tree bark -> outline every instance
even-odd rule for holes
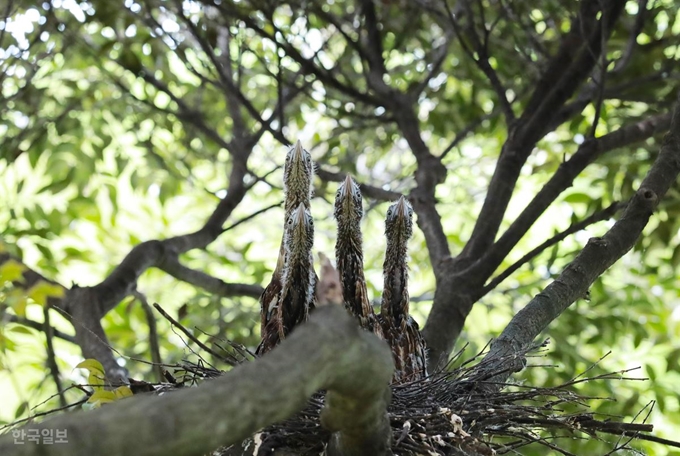
[[[317,309],[309,321],[295,330],[279,347],[266,356],[242,366],[200,386],[158,396],[129,398],[93,411],[68,414],[28,426],[23,429],[52,429],[67,430],[68,444],[43,445],[27,442],[23,445],[14,444],[12,434],[0,437],[0,454],[7,456],[34,455],[64,455],[73,456],[103,454],[110,456],[203,455],[219,447],[239,442],[265,426],[283,420],[302,408],[313,393],[321,389],[328,389],[327,402],[322,414],[322,421],[334,432],[330,448],[334,455],[380,455],[388,453],[391,439],[389,420],[386,409],[389,399],[389,384],[394,368],[390,350],[384,342],[359,328],[355,321],[342,309],[334,306]]]

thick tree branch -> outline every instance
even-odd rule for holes
[[[222,225],[244,196],[246,190],[242,179],[246,172],[245,162],[239,158],[247,152],[235,151],[239,154],[233,157],[233,167],[228,191],[204,226],[196,232],[160,241],[156,240],[145,242],[136,246],[132,250],[104,281],[92,287],[73,287],[67,294],[64,300],[54,306],[69,316],[76,330],[76,339],[86,358],[94,358],[101,362],[107,373],[107,378],[114,383],[125,382],[127,373],[119,366],[114,357],[100,321],[103,316],[136,289],[136,282],[140,275],[151,267],[172,264],[172,259],[189,250],[197,248],[204,248],[222,232]]]
[[[537,220],[562,192],[571,186],[575,178],[590,164],[603,154],[609,151],[633,144],[668,130],[671,118],[671,113],[663,113],[620,128],[599,138],[585,141],[571,158],[560,165],[555,173],[536,195],[523,211],[484,256],[471,267],[469,273],[473,275],[487,277],[499,266],[502,261]]]
[[[14,445],[12,435],[0,436],[0,454],[7,456],[40,455],[44,456],[105,454],[109,456],[164,456],[168,454],[184,456],[205,454],[221,446],[239,442],[263,427],[282,420],[304,407],[308,398],[316,391],[326,388],[328,398],[323,420],[334,432],[329,450],[335,454],[358,455],[384,455],[389,451],[390,429],[386,409],[389,396],[388,384],[394,368],[391,354],[386,344],[360,328],[344,310],[334,305],[316,309],[308,323],[299,327],[276,349],[261,359],[240,366],[217,379],[206,382],[199,387],[186,389],[162,396],[133,397],[93,411],[72,413],[27,426],[26,429],[66,429],[69,441],[68,445]]]
[[[498,267],[506,256],[535,222],[563,191],[570,186],[574,179],[587,165],[604,152],[628,145],[647,138],[668,128],[670,121],[670,113],[665,113],[621,128],[602,137],[584,142],[574,155],[560,166],[555,173],[496,243],[470,266],[469,261],[458,262],[461,257],[444,264],[445,276],[439,280],[433,307],[423,331],[430,350],[431,369],[436,368],[436,363],[445,362],[450,350],[462,330],[465,319],[481,294],[484,283]]]
[[[524,112],[511,129],[502,150],[488,189],[486,197],[472,234],[461,255],[466,258],[479,258],[493,242],[503,219],[521,169],[536,143],[546,132],[547,127],[556,113],[572,95],[578,86],[587,78],[596,62],[601,48],[603,34],[608,37],[616,20],[623,9],[623,3],[615,0],[604,1],[606,24],[602,20],[594,22],[599,5],[599,1],[583,1],[579,20],[574,21],[571,31],[564,37],[558,54],[552,59],[545,74],[539,82]]]
[[[527,346],[556,318],[577,299],[585,294],[594,281],[612,265],[633,247],[657,206],[670,187],[675,183],[680,172],[680,101],[676,106],[671,123],[670,130],[665,139],[659,155],[620,219],[614,225],[602,238],[591,238],[583,250],[547,288],[536,296],[515,316],[492,346],[484,360],[492,360],[516,353],[523,347]],[[518,357],[513,367],[516,372],[523,367],[523,361]],[[510,375],[509,371],[497,379],[499,387]]]
[[[409,100],[405,97],[400,100],[398,109],[394,113],[396,122],[416,159],[418,166],[415,175],[417,186],[410,194],[409,198],[418,217],[417,222],[425,237],[429,255],[436,276],[442,272],[441,265],[443,261],[450,257],[450,251],[439,213],[436,208],[435,190],[437,185],[445,181],[447,173],[446,168],[437,157],[431,154],[430,150],[421,137],[418,119]]]
[[[257,299],[264,290],[261,286],[253,284],[233,283],[225,282],[202,271],[189,268],[181,264],[178,258],[174,257],[170,257],[161,262],[158,266],[160,269],[177,279],[199,287],[212,293],[222,297],[247,296]]]

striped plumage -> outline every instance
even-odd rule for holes
[[[337,270],[340,278],[344,303],[349,312],[358,318],[360,325],[365,329],[376,334],[382,338],[382,331],[377,321],[368,297],[363,268],[362,234],[360,228],[360,224],[363,214],[362,197],[359,187],[355,181],[348,175],[343,183],[339,185],[334,204],[334,213],[337,223],[336,256]]]
[[[314,226],[312,216],[301,202],[298,207],[292,212],[286,222],[284,241],[285,263],[281,277],[282,288],[279,294],[278,304],[274,310],[265,327],[260,345],[257,350],[257,354],[264,354],[272,349],[292,331],[294,327],[308,319],[310,309],[313,305],[316,282],[316,275],[313,268],[313,259],[312,250],[314,239]]]
[[[312,192],[312,181],[314,173],[312,158],[308,151],[304,150],[301,144],[298,140],[295,145],[289,149],[285,159],[283,180],[285,197],[284,206],[284,222],[287,226],[293,212],[302,204],[309,211]],[[261,320],[261,329],[262,341],[272,338],[267,332],[277,325],[270,324],[271,319],[277,314],[282,291],[284,287],[283,277],[287,262],[285,245],[286,235],[285,225],[276,266],[270,282],[266,287],[260,298]],[[261,344],[258,348],[258,355],[263,350],[267,351],[274,347]],[[313,267],[309,268],[313,273]]]
[[[427,364],[425,344],[417,323],[409,314],[408,269],[406,261],[407,251],[407,243],[412,234],[413,226],[412,216],[413,211],[407,200],[403,196],[388,208],[385,224],[385,233],[387,241],[387,245],[383,269],[384,284],[379,321],[386,339],[391,347],[396,368],[392,383],[403,383],[421,379],[427,376],[426,366]]]

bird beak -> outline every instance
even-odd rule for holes
[[[396,208],[396,214],[399,218],[403,220],[407,218],[408,216],[408,210],[407,201],[405,197],[401,196],[397,203]]]
[[[305,207],[303,203],[300,203],[295,214],[294,223],[294,225],[299,227],[300,226],[304,225],[306,221],[305,212]]]
[[[291,169],[295,175],[300,175],[304,173],[305,164],[304,161],[304,150],[300,141],[298,139],[291,152]]]
[[[303,158],[303,155],[304,151],[302,146],[300,140],[297,140],[294,146],[292,158],[293,163],[298,163],[302,162]]]
[[[347,174],[346,178],[342,184],[342,191],[341,196],[345,199],[351,199],[351,196],[353,192],[353,181],[351,175]]]

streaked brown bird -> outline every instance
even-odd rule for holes
[[[388,209],[385,222],[385,233],[387,241],[387,246],[383,268],[384,284],[379,321],[386,339],[391,347],[396,368],[392,383],[403,383],[421,379],[427,377],[426,364],[426,347],[417,323],[409,314],[408,269],[406,260],[407,254],[407,243],[412,234],[413,226],[413,209],[403,195],[397,202],[392,204]]]
[[[285,158],[283,179],[285,196],[284,207],[284,226],[288,222],[294,210],[301,204],[309,210],[312,191],[312,182],[314,171],[312,159],[308,151],[304,150],[301,144],[298,140],[295,145],[290,148]],[[261,332],[263,341],[267,336],[265,332],[267,327],[278,306],[283,286],[282,278],[286,263],[285,250],[285,242],[286,230],[285,226],[282,238],[277,263],[270,282],[266,287],[260,298],[261,318]]]
[[[361,327],[382,337],[382,331],[369,300],[367,290],[363,268],[362,236],[360,224],[363,215],[362,196],[358,185],[348,174],[345,181],[341,183],[337,191],[334,207],[334,214],[337,222],[336,257],[337,268],[340,278],[344,303],[346,308],[358,319]]]
[[[285,261],[281,279],[282,287],[279,296],[278,303],[262,334],[262,340],[257,350],[257,354],[264,354],[272,349],[292,331],[294,327],[307,320],[314,301],[316,281],[316,275],[313,268],[313,259],[312,250],[314,239],[314,224],[310,211],[305,207],[304,203],[300,203],[286,221],[284,241]]]

